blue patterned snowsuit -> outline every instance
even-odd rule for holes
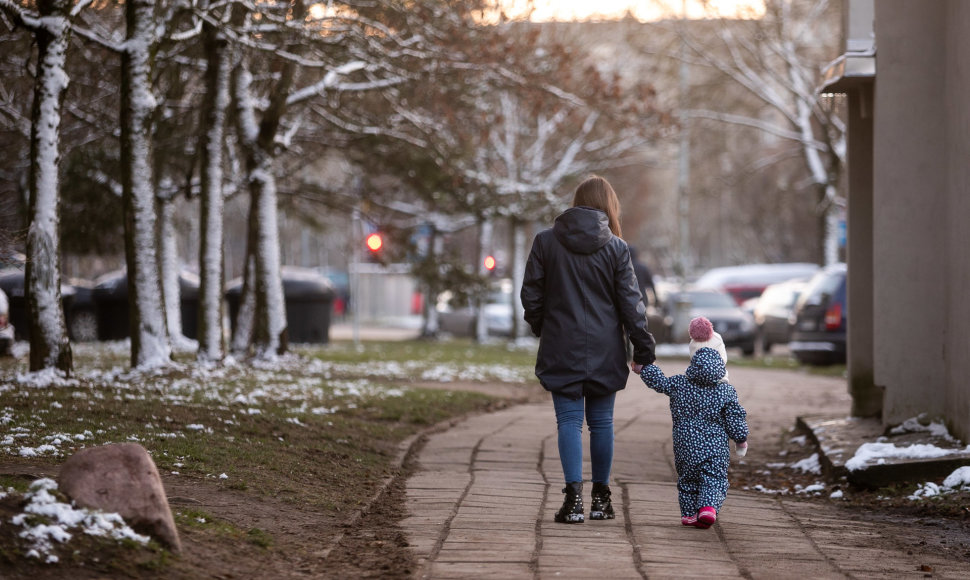
[[[739,443],[746,441],[748,434],[745,409],[740,405],[735,388],[726,382],[718,382],[725,376],[725,363],[715,349],[701,347],[693,356],[685,374],[666,377],[656,365],[646,365],[639,376],[652,389],[670,397],[670,406],[673,423],[673,443],[678,482],[679,500],[682,516],[695,516],[701,507],[710,506],[719,511],[726,497],[728,486],[727,474],[730,458],[729,438]]]

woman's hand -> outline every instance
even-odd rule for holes
[[[638,375],[639,375],[642,370],[644,366],[639,364],[635,362],[631,362],[631,371]]]

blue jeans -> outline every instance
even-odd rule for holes
[[[565,483],[582,482],[582,461],[583,457],[582,430],[584,415],[589,427],[590,435],[590,448],[592,471],[592,481],[596,483],[609,484],[613,455],[614,434],[613,429],[613,412],[616,393],[597,397],[588,396],[576,400],[554,393],[552,393],[558,428],[558,447],[564,475]]]

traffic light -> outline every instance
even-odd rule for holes
[[[494,257],[489,255],[484,258],[484,266],[489,273],[493,272],[496,266],[496,261]]]
[[[384,241],[384,234],[380,232],[374,232],[367,235],[363,241],[367,249],[367,254],[364,259],[368,262],[386,264],[386,249]]]
[[[373,233],[368,235],[365,241],[367,247],[373,254],[377,254],[383,246],[383,240],[381,234],[377,233]]]

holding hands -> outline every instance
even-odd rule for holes
[[[635,374],[639,375],[644,366],[639,364],[635,362],[631,362],[631,369]]]

